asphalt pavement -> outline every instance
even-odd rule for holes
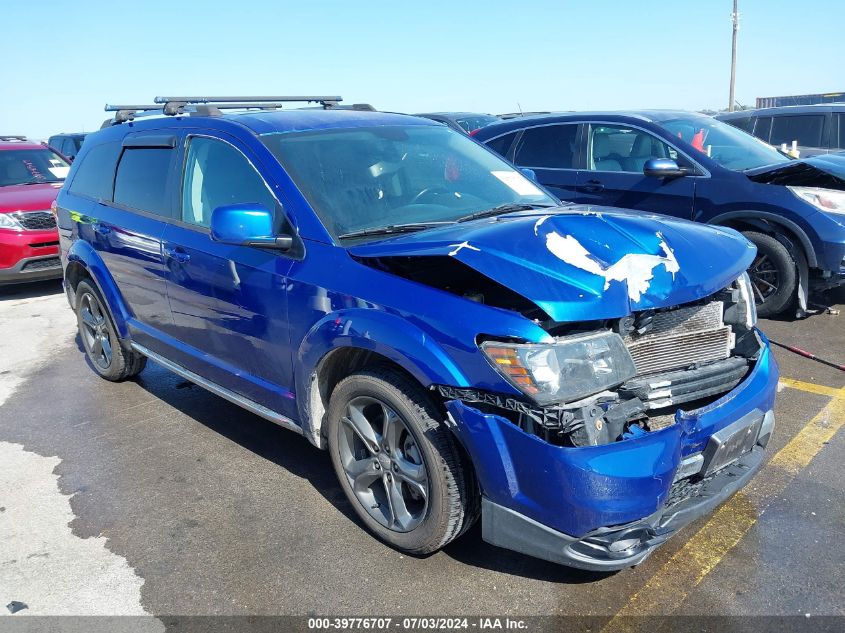
[[[37,491],[0,489],[0,527],[14,515],[29,524],[14,556],[0,551],[0,611],[11,601],[24,602],[30,615],[56,613],[55,598],[26,580],[44,574],[73,578],[84,588],[97,573],[75,561],[73,551],[103,562],[99,568],[115,574],[102,591],[75,597],[71,581],[64,595],[76,601],[76,613],[144,613],[159,617],[175,615],[338,615],[597,616],[597,630],[624,630],[630,616],[794,616],[806,619],[845,615],[845,558],[840,543],[845,530],[845,433],[840,429],[845,412],[845,373],[776,348],[783,379],[776,409],[777,428],[767,456],[771,461],[746,488],[713,515],[686,528],[637,568],[607,575],[577,571],[486,545],[477,526],[440,552],[425,558],[406,556],[387,547],[363,530],[337,483],[327,454],[312,447],[305,439],[246,412],[151,363],[137,379],[116,385],[98,378],[87,365],[75,334],[75,323],[58,284],[41,284],[22,290],[0,290],[0,322],[8,349],[33,348],[30,354],[0,354],[0,403],[0,475],[10,473],[9,454],[29,465],[45,490],[53,486],[67,507],[26,515],[24,506],[36,503]],[[845,316],[824,311],[803,320],[762,321],[760,326],[769,337],[845,364]],[[72,539],[97,542],[96,553],[83,554]],[[827,296],[834,310],[845,304],[845,291]],[[69,528],[57,541],[39,532]],[[47,341],[36,331],[48,327]]]

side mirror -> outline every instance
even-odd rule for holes
[[[273,216],[270,210],[258,203],[244,203],[217,207],[212,213],[210,225],[211,239],[217,242],[234,245],[269,248],[281,250],[289,250],[293,244],[293,238],[287,235],[277,236],[273,235]]]
[[[679,167],[675,160],[666,158],[653,158],[646,161],[643,167],[643,172],[645,176],[660,178],[675,178],[684,176],[688,173]]]
[[[536,183],[537,179],[535,171],[531,169],[527,168],[520,168],[521,173],[532,181]]]

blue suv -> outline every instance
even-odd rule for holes
[[[115,119],[87,138],[57,200],[65,285],[91,368],[105,379],[119,381],[139,373],[148,359],[328,450],[342,489],[363,524],[379,538],[406,553],[430,554],[464,533],[481,515],[483,538],[496,545],[575,567],[608,571],[640,563],[659,543],[742,487],[759,467],[773,428],[778,367],[756,322],[751,285],[745,272],[755,256],[754,246],[731,229],[624,211],[560,205],[552,196],[493,152],[462,134],[421,117],[334,109],[337,98],[314,97],[325,109],[278,110],[283,98],[257,105],[248,99],[164,98],[145,108],[115,106]]]
[[[822,291],[845,283],[845,156],[830,155],[794,160],[748,134],[708,116],[688,112],[658,111],[565,113],[516,118],[481,128],[474,136],[521,167],[533,169],[539,181],[563,200],[584,204],[608,205],[664,214],[734,228],[757,245],[757,255],[749,269],[760,316],[769,316],[784,312],[796,303],[799,317],[807,311],[809,290]]]

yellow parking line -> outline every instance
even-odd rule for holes
[[[815,456],[845,423],[845,388],[836,391],[836,396],[789,441],[752,480],[748,486],[722,505],[700,530],[693,535],[628,601],[602,629],[601,633],[635,630],[638,625],[637,616],[669,615],[675,611],[691,592],[754,525],[758,518]]]
[[[782,377],[778,380],[783,386],[811,393],[837,398],[845,398],[845,392],[841,389],[824,386],[793,379]]]

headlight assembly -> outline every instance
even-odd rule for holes
[[[787,186],[788,189],[799,198],[809,203],[819,210],[826,212],[840,214],[845,214],[845,191],[814,187]]]
[[[0,229],[5,229],[20,230],[23,228],[22,226],[13,215],[6,213],[0,213]]]
[[[621,337],[612,331],[561,338],[551,344],[515,344],[489,341],[482,343],[481,348],[496,369],[514,386],[542,406],[554,402],[573,402],[620,384],[636,375],[634,362]]]

